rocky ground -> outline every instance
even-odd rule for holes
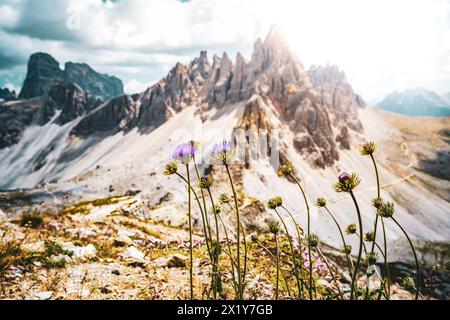
[[[29,212],[15,218],[9,218],[3,213],[0,227],[0,259],[1,299],[187,299],[189,292],[188,232],[182,222],[180,226],[143,218],[136,214],[137,200],[132,196],[124,196],[66,205],[64,209],[58,212],[47,211],[43,204],[41,211]],[[253,232],[253,240],[249,245],[249,265],[246,299],[274,299],[275,272],[274,263],[268,253],[262,249],[258,242],[273,250],[272,237],[264,233]],[[205,299],[209,296],[211,270],[200,231],[194,237],[195,246],[194,261],[195,297]],[[323,261],[314,255],[319,298],[332,298],[336,287],[327,273]],[[340,266],[343,257],[334,249],[324,246],[323,250],[329,253],[329,261],[344,289],[348,285],[349,277]],[[223,270],[222,278],[224,291],[221,298],[234,299],[229,272]],[[410,299],[413,295],[394,284],[392,288],[392,299]],[[281,298],[289,298],[285,286],[281,284]],[[288,253],[287,240],[281,239],[281,249]],[[222,255],[224,270],[229,267],[227,256]],[[295,288],[294,281],[287,276],[290,287]],[[282,253],[281,258],[286,260],[287,255]]]

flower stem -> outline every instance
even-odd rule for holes
[[[214,297],[216,300],[218,288],[220,292],[220,280],[219,267],[220,247],[219,249],[220,243],[220,236],[219,231],[218,216],[210,188],[208,187],[207,189],[210,199],[213,210],[214,218],[215,218],[216,238],[216,244],[217,248],[215,249],[218,251],[213,253],[214,258],[213,271],[214,276],[213,277],[213,291]]]
[[[391,217],[391,218],[397,225],[401,230],[407,239],[412,250],[414,256],[416,267],[416,289],[415,300],[418,300],[419,295],[420,279],[420,269],[418,260],[416,252],[413,244],[409,236],[405,230],[394,217]]]
[[[206,228],[205,226],[203,227],[207,229],[208,233],[209,240],[210,242],[212,238],[211,233],[211,229],[208,216],[208,210],[207,210],[205,194],[204,193],[203,188],[200,188],[201,195],[203,204],[204,213],[204,217],[202,216],[204,225],[206,223]],[[199,170],[195,160],[195,156],[194,154],[193,160],[197,178],[199,182],[201,179],[201,178]],[[208,237],[204,240],[208,241]],[[206,230],[205,233],[206,235]]]
[[[327,206],[323,207],[325,208],[327,212],[331,217],[335,223],[338,229],[341,238],[343,243],[344,249],[346,249],[347,245],[345,239],[342,229],[334,216],[328,208]],[[349,254],[345,251],[348,267],[350,276],[352,277],[354,265],[353,267],[353,262]]]
[[[244,263],[242,277],[243,281],[242,286],[243,284],[242,291],[246,290],[245,289],[246,282],[245,281],[247,273],[247,269],[248,253],[248,248],[246,238],[245,230],[241,221],[241,228],[243,241],[244,249]]]
[[[374,167],[376,177],[377,189],[377,199],[381,199],[381,191],[379,175],[378,168],[374,157],[373,154],[370,154],[371,159]],[[378,217],[378,213],[375,218],[374,229],[374,240],[372,244],[371,251],[371,253],[373,253],[375,249],[378,224],[379,215]],[[389,267],[387,263],[387,245],[385,241],[384,248],[384,254],[383,254],[385,258],[384,261],[385,267],[387,271],[388,276],[389,278],[390,277]],[[388,298],[391,295],[389,294],[390,288],[390,279],[388,278],[387,280],[388,282],[388,286],[387,288],[385,287]],[[366,295],[365,299],[367,300],[369,296],[368,284],[367,282]],[[383,224],[383,234],[385,240],[386,238],[385,229]]]
[[[309,239],[311,233],[310,226],[311,225],[310,210],[309,204],[305,193],[303,188],[300,183],[295,177],[294,175],[290,174],[289,176],[293,179],[300,189],[307,209],[307,235]],[[311,301],[313,298],[312,294],[313,280],[313,276],[312,272],[313,266],[311,254],[311,247],[309,243],[308,244],[308,248],[309,270],[309,297]],[[314,290],[316,286],[314,284]]]
[[[341,300],[344,300],[343,295],[340,289],[339,283],[337,280],[331,267],[327,260],[317,245],[316,249],[319,254],[325,263],[329,271],[333,281],[335,282],[338,292],[341,298]]]
[[[387,285],[386,292],[388,300],[390,299],[390,295],[391,279],[390,270],[388,262],[387,249],[387,242],[385,226],[384,221],[382,218],[380,218],[382,226],[383,233],[384,247],[384,258],[385,266],[387,274]]]
[[[203,218],[203,209],[198,196],[194,189],[190,183],[188,183],[187,179],[178,173],[175,174],[186,183],[188,187],[188,189],[190,189],[195,198],[198,205],[199,209],[200,210],[203,222],[203,226],[205,226],[205,224]],[[212,257],[208,239],[207,233],[205,227],[203,229],[206,242],[207,249],[210,259],[212,259]]]
[[[220,214],[218,214],[218,216],[221,222],[223,228],[227,243],[227,245],[229,253],[231,267],[231,271],[232,277],[233,282],[236,295],[238,295],[238,285],[235,278],[235,261],[233,260],[231,248],[230,241],[226,227],[224,222]]]
[[[352,278],[351,291],[350,296],[350,300],[354,300],[355,288],[355,284],[357,289],[357,282],[356,282],[358,271],[360,265],[363,247],[363,240],[361,235],[360,237],[358,254]],[[364,234],[363,232],[362,219],[359,207],[356,199],[352,191],[349,191],[350,194],[354,203],[357,213],[358,217],[358,221],[359,225],[360,235]],[[356,299],[357,301],[357,296]]]
[[[190,255],[190,298],[192,301],[194,297],[193,288],[193,249],[192,228],[192,221],[191,208],[191,204],[190,175],[189,166],[190,165],[186,164],[187,177],[188,191],[188,208],[189,230],[189,241],[190,245],[189,249]]]
[[[241,230],[240,225],[241,227],[240,219],[240,215],[237,197],[237,193],[236,193],[232,177],[229,168],[228,164],[225,164],[225,166],[230,183],[232,190],[235,203],[236,214],[237,222],[237,268],[238,280],[239,294],[238,296],[240,300],[243,300],[243,288],[242,284],[243,280],[241,276],[240,259],[240,238]]]
[[[288,294],[289,298],[291,295],[291,293],[287,279],[282,269],[280,267],[280,272],[283,278],[285,284],[286,290]],[[272,257],[273,260],[276,261],[276,258],[270,250],[260,242],[257,240],[255,240],[256,243]]]
[[[276,209],[274,209],[274,210],[278,216],[282,223],[286,233],[290,247],[295,271],[295,278],[296,278],[299,295],[298,295],[300,298],[301,294],[301,288],[302,288],[298,273],[298,265],[297,260],[295,256],[295,252],[292,240],[290,235],[286,224],[284,220]]]
[[[303,251],[302,246],[302,240],[300,232],[301,228],[300,227],[296,221],[293,215],[285,206],[281,206],[289,215],[291,218],[296,228],[297,235],[298,239],[299,253],[300,261],[300,265],[299,270],[296,270],[296,272],[300,274],[300,278],[303,266],[303,259],[302,255]],[[300,284],[301,292],[299,296],[304,297],[303,288],[303,281],[301,281]]]
[[[371,159],[373,164],[376,176],[377,190],[377,199],[381,199],[381,196],[380,183],[378,170],[376,162],[373,156],[373,154],[370,154]],[[377,213],[375,220],[374,227],[374,240],[372,245],[371,252],[375,251],[374,250],[376,239],[378,223],[378,220],[379,218]]]
[[[274,237],[276,249],[276,289],[275,300],[278,300],[279,294],[279,276],[280,270],[279,261],[280,257],[279,254],[278,235],[274,233]]]

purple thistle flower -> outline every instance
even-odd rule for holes
[[[214,159],[221,164],[225,164],[223,165],[229,164],[234,155],[233,150],[231,143],[232,142],[226,141],[222,141],[224,142],[214,145],[212,153],[213,160]]]
[[[338,177],[340,183],[346,183],[344,182],[351,178],[351,175],[347,172],[343,172],[339,175],[339,179]]]
[[[196,151],[197,151],[197,147],[194,144],[190,143],[185,143],[177,146],[173,151],[171,157],[174,160],[178,161],[183,164],[188,164],[193,157]]]
[[[213,155],[223,152],[231,152],[232,150],[231,143],[227,141],[222,141],[224,142],[214,145],[213,150]]]
[[[333,186],[336,192],[350,192],[354,189],[359,185],[361,180],[360,179],[358,175],[354,173],[351,174],[347,172],[343,172],[339,175],[338,179],[338,183],[337,181]]]

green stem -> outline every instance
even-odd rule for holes
[[[275,300],[278,300],[279,294],[279,273],[280,269],[279,262],[279,251],[278,238],[277,234],[274,234],[276,249],[276,287],[276,291]]]
[[[205,225],[203,218],[203,210],[198,196],[191,184],[186,180],[187,179],[178,173],[175,174],[181,179],[188,185],[188,189],[190,189],[195,198],[198,205],[199,209],[200,210],[203,222],[203,226],[205,226]],[[209,244],[209,241],[207,241],[208,238],[206,228],[205,230],[205,227],[203,229],[206,242],[207,249],[211,262],[212,260],[212,255]]]
[[[243,288],[242,284],[243,280],[241,276],[240,260],[240,238],[241,230],[240,225],[241,227],[240,220],[240,215],[237,196],[230,171],[229,167],[226,163],[225,166],[227,173],[231,186],[235,203],[236,210],[237,226],[237,272],[238,276],[239,294],[239,299],[243,301]]]
[[[374,167],[376,177],[377,189],[377,199],[381,199],[381,191],[379,175],[378,168],[374,157],[373,154],[370,154],[371,159]],[[372,244],[371,251],[373,253],[375,248],[376,242],[378,224],[378,220],[379,218],[377,214],[376,216],[374,226],[374,240]],[[384,258],[385,256],[385,266],[386,270],[389,270],[389,266],[388,266],[386,257],[387,255],[387,247],[385,243]],[[366,300],[367,300],[369,296],[368,284],[367,282],[366,295]],[[383,226],[383,232],[385,238],[385,231]],[[388,279],[388,283],[390,283],[390,279]],[[390,290],[390,286],[388,286],[388,290]],[[382,249],[379,251],[383,253]],[[389,296],[389,293],[386,294]]]
[[[293,179],[300,189],[307,209],[307,235],[309,240],[309,238],[311,233],[310,226],[311,222],[310,213],[310,209],[308,201],[306,195],[303,188],[300,183],[295,177],[294,175],[290,174],[290,177]],[[311,253],[311,247],[309,243],[308,244],[308,248],[309,270],[309,296],[311,301],[313,298],[312,294],[313,280],[313,275],[312,273],[313,265]],[[316,287],[314,284],[314,291]]]
[[[211,229],[208,216],[208,212],[206,204],[205,194],[204,193],[203,188],[200,188],[202,199],[204,211],[204,216],[203,223],[205,224],[206,221],[206,227],[208,231],[209,240],[210,242],[212,238],[211,233]],[[197,178],[199,182],[201,179],[201,178],[198,167],[195,160],[195,156],[194,155],[193,160]],[[205,240],[208,241],[208,239]]]
[[[280,267],[280,271],[284,281],[286,289],[287,292],[289,297],[291,296],[291,293],[287,279],[282,269]],[[274,261],[276,261],[276,259],[275,257],[269,249],[257,240],[254,241],[264,250],[269,254]]]
[[[339,224],[337,220],[328,208],[329,207],[325,206],[324,207],[329,215],[330,215],[337,227],[342,241],[343,243],[344,249],[346,249],[347,246],[344,235],[342,229]],[[350,277],[351,275],[352,277],[354,265],[353,267],[353,262],[350,256],[347,252],[346,250],[345,251],[346,256]]]
[[[397,225],[401,230],[407,239],[412,250],[414,256],[416,267],[416,291],[415,300],[418,300],[419,295],[420,279],[420,269],[418,260],[416,252],[413,244],[410,238],[405,230],[394,217],[391,217],[391,218]]]
[[[276,209],[274,209],[274,210],[278,216],[282,223],[286,233],[290,247],[292,257],[294,265],[295,273],[295,277],[297,282],[297,286],[299,291],[299,298],[301,295],[301,283],[298,274],[298,265],[297,260],[295,256],[295,252],[291,237],[288,230],[286,223],[285,224],[284,220]]]
[[[190,255],[190,298],[192,301],[194,297],[193,288],[193,249],[192,228],[192,221],[191,208],[191,204],[190,175],[189,166],[190,165],[186,164],[187,177],[188,191],[188,207],[189,229],[189,237],[190,249],[189,247]]]
[[[299,270],[296,270],[300,275],[301,278],[301,274],[303,266],[303,259],[302,255],[303,251],[302,244],[302,239],[300,233],[300,227],[296,221],[293,215],[286,207],[282,206],[281,206],[288,214],[293,222],[296,228],[296,231],[298,239],[299,252],[300,262],[300,266]],[[300,282],[301,287],[301,291],[300,295],[303,299],[304,294],[303,293],[303,281]]]
[[[367,248],[364,242],[364,240],[362,240],[363,242],[362,241],[363,245],[363,248],[364,254],[366,257],[367,259],[368,252]],[[363,237],[357,232],[355,232],[355,235],[358,236],[358,237],[363,239]]]
[[[210,188],[208,187],[207,189],[210,199],[213,210],[214,217],[215,221],[216,235],[216,243],[217,249],[216,247],[217,252],[215,253],[214,254],[215,259],[213,267],[213,273],[215,274],[214,279],[214,283],[213,292],[215,300],[217,297],[217,289],[219,286],[220,278],[219,271],[219,267],[220,247],[219,249],[220,243],[220,236],[219,231],[218,216]]]
[[[234,287],[236,295],[238,295],[238,285],[236,281],[235,274],[235,261],[233,260],[231,248],[230,241],[226,227],[224,222],[220,214],[218,214],[218,216],[222,224],[227,243],[229,254],[231,266],[231,270]]]
[[[353,300],[355,292],[355,285],[357,285],[356,281],[361,259],[363,247],[363,241],[362,237],[359,237],[360,241],[359,242],[359,247],[357,259],[355,266],[354,272],[352,278],[351,291],[350,296],[350,300]],[[356,199],[352,191],[349,192],[351,196],[357,211],[358,219],[360,234],[364,234],[363,232],[362,219],[359,207]],[[357,301],[357,296],[356,299]]]
[[[339,283],[336,278],[332,269],[327,260],[317,245],[316,249],[319,254],[325,263],[329,271],[333,281],[335,282],[338,292],[341,298],[341,300],[345,300],[344,299],[342,292],[341,292]]]
[[[243,283],[243,291],[245,288],[245,282],[247,271],[248,252],[246,237],[245,230],[243,225],[241,221],[240,224],[240,228],[242,232],[242,236],[244,248],[244,263],[242,275]],[[228,204],[233,212],[235,209],[229,202]]]
[[[389,268],[387,252],[387,240],[385,227],[384,220],[381,218],[380,218],[382,226],[384,243],[384,258],[385,266],[387,274],[387,282],[388,284],[386,290],[388,300],[390,299],[390,295],[391,279],[390,268]]]

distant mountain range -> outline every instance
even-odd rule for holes
[[[381,102],[376,105],[380,108],[389,111],[402,114],[416,116],[450,116],[450,92],[440,97],[436,92],[422,88],[416,88],[414,89],[409,89],[402,92],[396,91],[390,94]]]

